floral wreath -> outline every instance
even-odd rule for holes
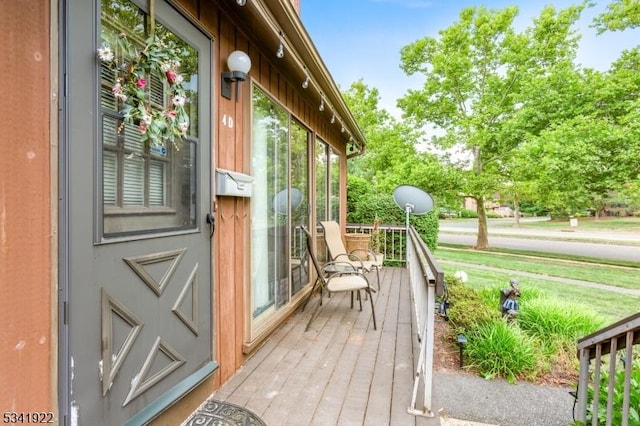
[[[148,140],[155,145],[165,145],[165,142],[171,142],[177,147],[176,138],[179,142],[189,129],[189,118],[184,106],[189,103],[183,85],[184,77],[177,72],[180,66],[180,50],[174,41],[152,35],[146,41],[142,50],[128,40],[126,34],[120,34],[115,41],[117,48],[123,55],[119,61],[111,46],[105,42],[98,50],[98,58],[118,73],[112,91],[114,97],[123,103],[122,114],[125,123],[135,125],[142,135],[142,140]],[[157,78],[162,82],[170,102],[163,108],[152,107],[151,102],[150,78]],[[122,126],[117,130],[122,131]]]

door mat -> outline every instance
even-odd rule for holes
[[[255,426],[267,426],[265,422],[254,413],[243,407],[223,401],[212,400],[208,400],[181,425],[186,426]]]

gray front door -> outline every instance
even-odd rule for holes
[[[163,0],[155,0],[154,27],[146,9],[148,1],[110,0],[69,0],[64,7],[65,21],[64,67],[65,107],[62,151],[61,293],[63,302],[61,365],[61,412],[69,424],[138,424],[169,405],[213,371],[212,317],[212,229],[206,218],[211,208],[211,138],[210,119],[212,41]],[[164,74],[149,74],[132,81],[150,100],[140,106],[148,109],[149,121],[126,122],[123,117],[131,103],[127,103],[122,87],[127,83],[127,51],[122,44],[140,52],[146,48],[152,29],[164,47],[179,55],[181,60],[158,64]],[[188,130],[174,140],[150,138],[146,128],[169,123],[169,117]],[[155,58],[159,63],[167,59],[161,54]]]

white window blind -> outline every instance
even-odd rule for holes
[[[164,162],[152,160],[150,165],[149,182],[149,206],[161,206],[165,205],[165,170],[166,166]]]
[[[144,206],[144,175],[145,161],[144,159],[133,154],[130,158],[125,157],[124,162],[123,181],[123,206]]]
[[[103,156],[103,194],[104,204],[110,206],[115,206],[117,203],[117,157],[115,153],[106,151]]]

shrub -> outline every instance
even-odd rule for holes
[[[477,326],[469,336],[466,350],[469,360],[469,367],[477,368],[485,378],[503,377],[513,383],[517,377],[530,375],[536,371],[537,357],[535,346],[535,341],[520,330],[517,326],[502,320],[498,320]]]
[[[477,326],[496,321],[500,318],[499,312],[494,308],[490,308],[477,300],[460,300],[451,304],[448,313],[451,323],[457,334],[467,334],[473,331]]]
[[[476,211],[474,210],[466,209],[462,209],[459,214],[461,218],[477,218],[478,216]]]
[[[459,279],[452,275],[447,275],[446,279],[448,294],[450,305],[448,312],[448,316],[456,334],[457,333],[469,334],[476,326],[495,321],[500,318],[500,312],[497,308],[497,302],[495,306],[486,303],[478,292],[466,285]]]
[[[406,221],[405,212],[397,206],[391,193],[373,193],[363,192],[362,187],[352,182],[360,182],[358,179],[350,180],[350,185],[354,184],[354,194],[348,192],[348,201],[349,211],[347,217],[348,223],[373,224],[376,219],[382,224],[395,224],[404,225]],[[435,251],[437,244],[439,225],[438,218],[436,212],[432,211],[424,215],[410,217],[410,222],[415,228],[427,245],[431,251]],[[355,198],[356,194],[359,198]]]

